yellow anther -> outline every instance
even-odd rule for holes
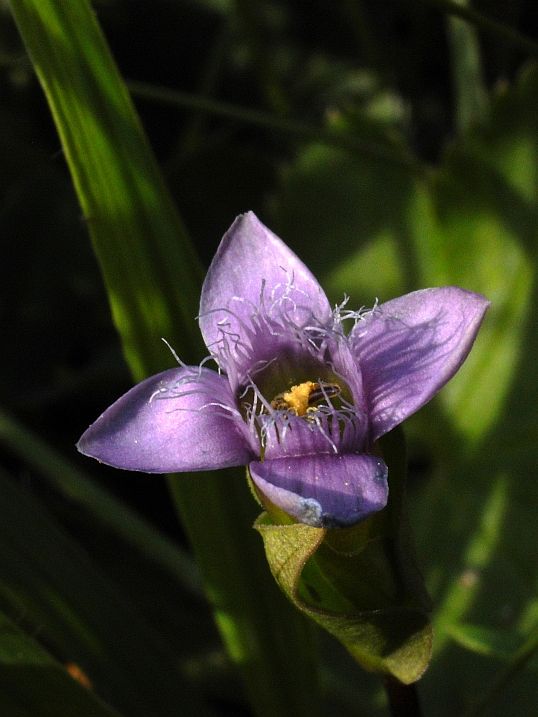
[[[283,400],[285,401],[289,409],[297,415],[302,416],[306,414],[309,407],[309,401],[311,393],[319,387],[319,384],[309,381],[291,387],[290,391],[284,392],[282,395]]]
[[[271,402],[271,406],[275,409],[288,411],[298,416],[304,416],[312,413],[318,410],[315,404],[325,399],[329,399],[340,394],[341,390],[339,385],[334,383],[323,384],[323,389],[318,382],[306,381],[302,383],[292,386],[290,390],[276,395]]]

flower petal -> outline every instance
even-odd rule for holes
[[[145,380],[131,389],[103,413],[85,432],[77,445],[80,452],[118,468],[155,473],[206,470],[246,464],[256,454],[250,448],[245,426],[237,410],[226,378],[210,370],[196,367],[185,367],[165,371]]]
[[[366,455],[349,454],[337,456],[315,455],[253,462],[249,465],[252,480],[262,494],[274,504],[303,523],[317,527],[342,527],[350,525],[385,507],[388,498],[387,467],[379,457]]]
[[[260,312],[264,318],[278,325],[303,327],[308,324],[324,325],[331,320],[331,308],[323,290],[311,272],[286,244],[261,223],[252,211],[238,217],[223,238],[209,269],[202,289],[199,320],[200,328],[207,346],[225,370],[229,370],[229,364],[239,361],[243,352],[249,354],[254,340],[259,342],[261,333],[271,333],[258,320]]]
[[[416,291],[380,305],[356,324],[350,336],[355,357],[360,366],[371,419],[371,441],[375,440],[390,430],[424,405],[454,375],[469,353],[489,302],[481,295],[454,287],[444,287]]]

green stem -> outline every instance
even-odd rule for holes
[[[384,161],[390,164],[406,168],[421,175],[424,169],[416,159],[399,154],[369,140],[362,140],[354,136],[318,127],[299,121],[280,117],[256,110],[196,95],[146,83],[130,80],[127,84],[133,95],[145,99],[179,107],[194,109],[267,129],[271,131],[295,136],[300,139],[318,142]]]
[[[538,44],[529,38],[523,35],[516,30],[502,23],[492,19],[468,6],[464,6],[455,0],[422,0],[422,2],[436,7],[440,10],[454,16],[459,17],[474,25],[479,29],[495,38],[505,42],[515,47],[524,52],[534,56],[538,56]]]

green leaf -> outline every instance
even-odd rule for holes
[[[359,664],[368,670],[392,676],[403,683],[409,684],[419,679],[429,663],[432,644],[432,633],[428,618],[429,602],[414,563],[403,503],[405,468],[401,433],[397,431],[384,438],[382,449],[389,468],[390,495],[389,504],[384,511],[349,529],[329,530],[298,524],[279,525],[267,512],[255,524],[263,539],[267,557],[275,579],[294,605],[342,642]]]
[[[0,612],[0,709],[3,714],[12,717],[91,717],[120,717],[119,713],[103,703],[92,691],[70,676],[66,668],[54,660],[32,639],[26,635],[4,615]]]
[[[532,479],[536,470],[536,407],[538,400],[535,363],[538,350],[538,334],[534,318],[538,295],[536,276],[538,165],[538,67],[532,65],[494,100],[488,121],[456,142],[447,152],[437,178],[427,189],[430,194],[426,203],[422,195],[424,221],[417,235],[416,254],[422,275],[428,283],[455,283],[484,293],[493,303],[472,353],[462,370],[441,393],[437,405],[445,408],[445,420],[437,413],[434,405],[425,408],[413,428],[415,437],[438,435],[431,459],[434,468],[427,484],[415,496],[413,521],[428,585],[437,606],[434,622],[437,648],[444,648],[434,662],[437,678],[430,695],[431,704],[444,704],[444,715],[460,712],[462,699],[475,700],[476,672],[471,670],[471,660],[448,639],[461,623],[484,624],[528,632],[520,626],[536,611],[536,587],[534,578],[537,558],[538,530],[533,507],[538,503],[538,483]],[[527,714],[537,701],[535,677],[521,673],[519,687],[496,697],[492,714]],[[495,663],[480,660],[482,685],[492,680]]]
[[[534,109],[538,95],[538,71],[535,66],[522,75],[514,88],[498,97],[486,124],[478,127],[449,148],[436,178],[417,195],[413,211],[415,251],[421,277],[425,285],[454,284],[482,293],[491,300],[492,305],[478,339],[463,368],[441,393],[441,401],[458,431],[475,441],[485,436],[499,418],[515,375],[520,358],[526,322],[532,307],[531,294],[534,268],[528,251],[535,249],[538,236],[538,212],[535,204],[538,187],[538,123]]]
[[[431,651],[431,629],[424,612],[407,607],[388,606],[387,595],[370,595],[370,600],[361,603],[341,593],[334,585],[334,576],[328,576],[328,568],[334,566],[326,553],[320,556],[316,553],[326,536],[324,530],[298,524],[287,526],[271,524],[266,516],[255,524],[263,537],[267,557],[276,579],[294,605],[342,642],[359,663],[367,670],[388,674],[407,684],[419,679],[428,665]],[[367,554],[361,556],[361,561],[341,558],[338,568],[347,578],[361,582],[370,580],[379,562]]]
[[[538,338],[532,318],[536,301],[535,268],[530,252],[535,250],[538,233],[538,216],[535,199],[538,188],[538,121],[534,109],[538,95],[538,67],[532,67],[520,77],[516,85],[496,99],[487,125],[475,129],[449,150],[437,181],[431,186],[432,193],[415,249],[422,273],[431,283],[455,283],[484,293],[493,303],[481,333],[464,367],[439,396],[460,436],[444,456],[447,466],[440,465],[437,476],[424,493],[417,522],[437,574],[441,565],[452,566],[454,550],[436,530],[440,520],[449,521],[453,536],[462,542],[463,570],[470,569],[469,580],[455,579],[451,586],[445,586],[445,598],[438,612],[445,624],[446,608],[450,613],[449,623],[458,624],[483,588],[481,573],[493,562],[505,566],[525,563],[526,552],[520,547],[537,541],[532,519],[525,507],[536,502],[536,482],[526,480],[534,465],[536,385],[532,364]],[[462,436],[485,441],[482,449],[469,457],[458,446]],[[505,580],[498,580],[491,594],[498,594]],[[458,502],[452,500],[451,493],[458,493]],[[521,582],[514,576],[513,589]],[[433,541],[441,550],[431,550]],[[427,408],[423,416],[432,415]]]

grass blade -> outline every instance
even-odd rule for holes
[[[136,379],[164,368],[161,335],[167,338],[184,360],[198,362],[204,353],[195,320],[202,272],[163,183],[124,86],[87,1],[66,3],[55,0],[11,0],[12,11],[50,105],[107,286],[114,320],[123,342],[126,357]],[[233,658],[241,665],[250,698],[258,715],[314,715],[317,707],[315,662],[306,624],[289,609],[262,563],[263,551],[250,526],[254,509],[242,477],[240,484],[230,478],[197,475],[195,479],[171,479],[172,490],[197,555],[225,642]]]

